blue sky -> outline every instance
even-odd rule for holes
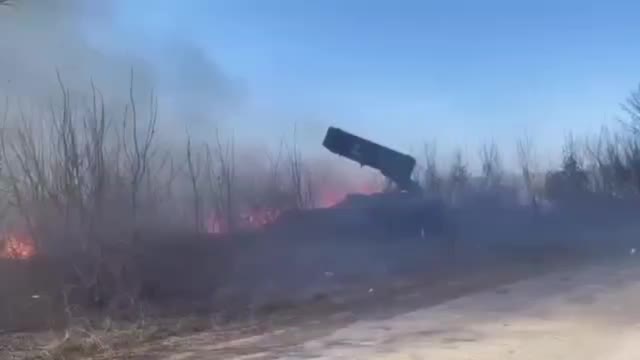
[[[209,58],[243,96],[226,120],[240,131],[256,136],[275,136],[288,133],[296,121],[308,146],[318,145],[326,125],[337,125],[404,150],[417,149],[422,141],[435,139],[444,149],[460,143],[472,157],[480,143],[493,140],[508,151],[522,133],[529,133],[543,154],[557,148],[568,130],[578,134],[594,131],[621,113],[619,105],[640,80],[640,25],[640,1],[519,1],[317,0],[140,1],[125,1],[114,18],[121,35],[118,41],[143,51],[170,39],[186,40]]]

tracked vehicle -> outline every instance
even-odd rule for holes
[[[370,195],[354,194],[348,196],[336,208],[351,209],[363,215],[367,228],[391,238],[399,236],[414,236],[429,237],[433,236],[450,239],[453,235],[453,227],[448,218],[445,203],[436,197],[428,194],[411,177],[417,162],[412,156],[404,154],[379,144],[334,127],[329,127],[323,141],[323,146],[331,152],[360,164],[377,170],[397,186],[394,190]]]

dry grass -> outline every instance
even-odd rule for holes
[[[8,355],[7,359],[45,360],[108,359],[145,359],[143,355],[171,353],[191,347],[196,348],[204,346],[214,348],[216,344],[227,344],[235,340],[291,327],[312,326],[308,334],[291,334],[290,344],[323,333],[358,318],[390,316],[397,312],[408,311],[415,307],[424,306],[542,273],[559,267],[574,266],[586,259],[558,257],[547,257],[546,261],[523,264],[513,261],[494,264],[467,266],[457,271],[444,271],[428,275],[371,279],[344,288],[339,292],[319,294],[308,302],[278,302],[268,303],[256,311],[253,318],[246,318],[229,323],[211,315],[197,315],[174,318],[155,318],[143,315],[137,322],[124,322],[106,318],[101,321],[92,321],[88,319],[76,319],[73,325],[58,333],[24,334],[7,335],[2,343],[8,344],[1,356]],[[244,351],[239,344],[237,349],[215,349],[221,354],[229,354],[234,351]]]
[[[213,329],[214,321],[209,317],[197,317],[193,316],[170,320],[158,319],[146,322],[126,323],[112,321],[108,319],[104,320],[101,327],[72,326],[60,333],[48,332],[43,333],[17,334],[0,336],[7,345],[0,350],[0,354],[8,356],[13,359],[36,360],[116,359],[121,359],[130,357],[145,349],[145,346],[175,337],[188,335]]]

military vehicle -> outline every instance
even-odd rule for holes
[[[415,158],[335,127],[329,127],[323,141],[323,146],[331,152],[356,162],[362,166],[367,166],[379,171],[396,185],[395,190],[369,195],[353,194],[337,205],[337,208],[357,209],[366,219],[367,226],[390,238],[401,236],[420,236],[424,237],[435,236],[452,243],[453,228],[447,216],[447,208],[442,200],[432,195],[426,194],[417,182],[411,178],[416,164]]]
[[[455,243],[454,231],[447,208],[442,200],[436,196],[426,194],[416,181],[411,178],[417,161],[410,156],[334,127],[329,127],[322,145],[330,151],[364,166],[375,168],[396,186],[391,189],[372,194],[349,194],[342,201],[331,207],[302,210],[285,211],[270,228],[275,231],[282,230],[284,234],[304,234],[304,238],[343,239],[347,238],[386,241],[403,241],[400,239],[427,239],[432,238],[444,248],[452,251]]]
[[[329,127],[323,141],[323,146],[330,151],[341,156],[345,157],[358,163],[362,166],[368,166],[378,170],[386,177],[392,181],[398,186],[400,190],[416,193],[421,192],[420,187],[411,177],[416,164],[416,160],[410,156],[388,148],[340,129],[333,127]]]

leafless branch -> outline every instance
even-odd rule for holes
[[[191,139],[191,135],[187,135],[186,156],[187,161],[188,177],[191,185],[193,200],[192,206],[193,208],[194,231],[198,232],[202,231],[201,197],[199,183],[201,172],[201,162],[200,153],[196,154],[194,159]]]
[[[502,180],[503,174],[502,162],[497,145],[493,142],[483,145],[480,150],[480,158],[482,166],[482,173],[485,183],[485,187],[490,188],[494,188],[500,185]]]

